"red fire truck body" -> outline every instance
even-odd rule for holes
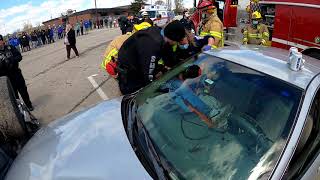
[[[260,2],[263,15],[272,35],[272,46],[285,49],[289,49],[291,47],[296,47],[302,50],[312,47],[320,48],[320,0],[264,0]]]

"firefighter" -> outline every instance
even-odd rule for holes
[[[205,1],[204,2],[204,3],[199,5],[199,9],[202,10],[202,20],[200,23],[199,31],[202,38],[207,36],[211,36],[212,37],[208,38],[208,42],[207,46],[204,47],[204,50],[208,50],[212,48],[219,48],[224,46],[223,28],[223,24],[217,15],[217,11],[215,6],[213,6],[211,2]]]
[[[118,55],[118,68],[119,78],[118,76],[120,91],[124,94],[129,94],[134,92],[145,86],[151,82],[156,78],[157,73],[155,70],[158,68],[159,62],[162,57],[162,47],[167,43],[171,45],[177,44],[185,38],[185,30],[183,25],[178,21],[174,21],[170,23],[162,30],[160,28],[153,26],[145,30],[138,31],[126,40],[120,49]]]
[[[269,31],[267,26],[261,23],[262,19],[262,18],[261,14],[257,11],[256,10],[253,14],[252,12],[252,20],[251,25],[248,25],[243,31],[243,44],[249,44],[262,45],[266,46],[268,45],[269,37]]]
[[[132,33],[131,32],[127,32],[126,34],[118,36],[109,44],[106,50],[104,57],[105,57],[102,63],[101,62],[101,67],[102,69],[107,71],[107,73],[111,75],[113,78],[117,79],[118,75],[117,70],[117,62],[118,52],[124,42],[130,37]],[[138,31],[141,30],[151,27],[151,25],[147,22],[143,22],[143,23],[134,25],[133,33]]]
[[[29,97],[29,95],[25,81],[25,80],[19,67],[19,63],[22,59],[22,57],[19,51],[13,46],[5,45],[5,43],[2,35],[0,35],[0,76],[7,76],[9,79],[12,85],[14,91],[15,97],[15,98],[19,98],[18,92],[20,94],[25,104],[31,112],[32,110],[33,112],[33,107]]]

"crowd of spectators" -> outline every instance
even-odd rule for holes
[[[43,46],[49,44],[54,43],[60,39],[64,39],[66,31],[65,25],[56,25],[50,26],[45,27],[35,28],[32,30],[16,33],[9,35],[7,39],[7,44],[11,45],[17,48],[21,52],[26,52]],[[85,35],[94,28],[104,28],[102,27],[108,28],[117,27],[118,22],[115,18],[111,17],[107,17],[99,19],[98,23],[93,23],[93,20],[81,20],[72,25],[73,26],[77,36]]]

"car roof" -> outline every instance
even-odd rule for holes
[[[214,56],[222,58],[227,60],[247,67],[282,80],[289,83],[301,88],[305,90],[314,77],[320,73],[320,61],[311,57],[303,55],[303,59],[305,59],[305,63],[303,69],[299,71],[294,71],[290,69],[287,63],[289,50],[280,49],[271,47],[255,46],[248,46],[232,45],[230,46],[226,46],[223,48],[206,52],[204,53]]]

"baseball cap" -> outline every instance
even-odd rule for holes
[[[171,40],[179,42],[180,41],[187,36],[186,35],[186,34],[184,25],[177,20],[175,20],[168,24],[164,29],[164,33],[165,37],[169,38]]]

